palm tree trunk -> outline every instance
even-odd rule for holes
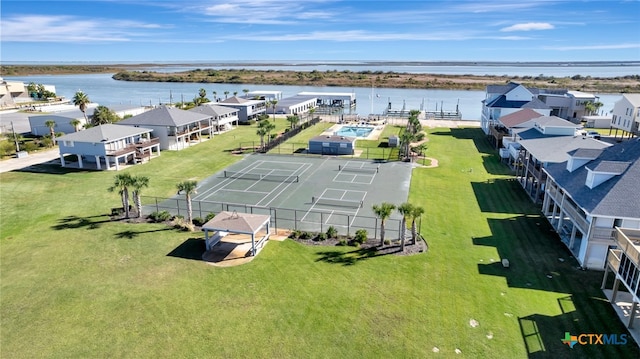
[[[137,190],[135,193],[134,191],[135,204],[137,212],[137,217],[140,218],[142,217],[142,211],[141,196],[139,192]]]
[[[415,245],[417,242],[417,234],[416,221],[414,218],[412,221],[412,243]]]
[[[124,189],[126,190],[123,191],[125,200],[124,201],[124,206],[125,218],[127,218],[127,220],[130,216],[129,205],[129,195],[128,190]]]
[[[381,239],[380,246],[384,246],[385,228],[385,221],[381,221],[381,225],[380,229]]]
[[[406,225],[406,218],[403,217],[401,227],[401,249],[403,253],[405,249],[405,243]]]
[[[192,221],[192,207],[191,196],[189,195],[186,196],[187,202],[187,209],[188,223],[190,224],[194,223]]]

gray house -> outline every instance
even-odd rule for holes
[[[309,140],[309,148],[308,152],[313,154],[330,155],[353,155],[355,146],[356,139],[357,138],[331,135],[323,135],[314,137]]]
[[[219,133],[227,130],[231,130],[234,123],[237,125],[239,118],[238,116],[239,110],[229,107],[208,103],[206,103],[189,110],[189,111],[205,115],[211,116],[214,127],[214,132]]]
[[[143,127],[153,130],[153,136],[158,138],[160,142],[160,148],[163,150],[180,150],[201,142],[209,137],[213,136],[213,121],[211,115],[182,110],[174,107],[165,106],[161,106],[154,109],[121,121],[117,124],[122,126]]]
[[[151,137],[152,129],[109,124],[89,128],[89,129],[64,135],[58,138],[59,152],[62,167],[70,167],[86,169],[108,170],[112,169],[119,170],[121,164],[137,164],[151,159],[154,155],[159,156],[160,152],[159,140]],[[75,155],[78,162],[71,162],[64,156]]]

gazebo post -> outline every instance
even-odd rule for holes
[[[256,255],[255,244],[255,232],[251,234],[252,251],[252,256],[254,256]]]

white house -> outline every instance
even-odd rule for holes
[[[213,121],[211,115],[182,110],[174,107],[164,105],[154,109],[118,122],[117,125],[122,126],[144,127],[153,130],[153,136],[158,138],[160,142],[160,148],[163,150],[180,150],[201,142],[206,139],[205,136],[213,136]]]
[[[578,261],[582,267],[594,269],[604,269],[608,249],[616,245],[614,238],[615,227],[634,229],[640,229],[640,139],[634,139],[601,149],[578,149],[569,153],[569,159],[561,163],[550,164],[543,169],[547,176],[542,210],[562,240]]]
[[[630,138],[633,135],[637,136],[640,135],[640,94],[623,94],[622,98],[615,103],[612,113],[612,118],[611,127],[616,129],[615,137],[617,137],[618,129],[623,131],[622,135],[624,138],[625,132],[629,134]]]
[[[51,120],[55,122],[54,130],[56,133],[61,132],[66,134],[78,131],[86,125],[85,115],[77,108],[70,109],[46,114],[35,114],[28,117],[29,122],[31,129],[31,134],[38,136],[44,136],[50,134],[50,129],[44,124],[48,121]],[[95,103],[92,103],[87,105],[86,114],[89,118],[93,113],[94,109],[99,105]],[[70,124],[75,120],[79,121],[77,128]]]
[[[595,102],[598,98],[591,94],[563,89],[549,89],[529,88],[517,83],[512,82],[506,85],[487,85],[485,98],[482,102],[481,127],[486,134],[490,134],[490,127],[496,124],[499,118],[522,109],[528,108],[547,116],[556,116],[577,123],[585,114],[585,103],[590,102]]]
[[[238,110],[238,116],[240,122],[247,122],[250,120],[258,120],[260,115],[266,113],[266,105],[264,100],[254,100],[246,99],[235,96],[224,100],[217,103],[219,105],[228,107],[233,108]]]
[[[57,138],[61,163],[62,167],[73,167],[84,169],[108,170],[112,169],[119,170],[122,164],[135,164],[140,163],[160,154],[160,146],[157,138],[151,138],[152,129],[136,127],[122,126],[111,124],[107,124],[94,127],[81,131],[68,134]],[[74,155],[78,162],[70,162],[65,156]]]
[[[301,95],[294,96],[288,97],[279,100],[275,108],[275,113],[280,114],[288,114],[286,115],[307,113],[311,109],[316,107],[317,98],[313,96]],[[273,107],[270,111],[270,113],[274,113]]]

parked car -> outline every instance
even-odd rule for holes
[[[582,131],[581,135],[587,137],[593,138],[597,140],[599,140],[601,139],[601,135],[596,131]]]

